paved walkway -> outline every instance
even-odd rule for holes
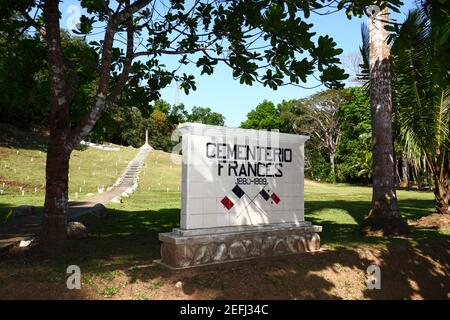
[[[104,192],[88,198],[83,201],[77,201],[69,204],[69,221],[74,220],[98,203],[105,204],[113,200],[119,200],[119,199],[123,193],[131,194],[137,188],[137,184],[141,167],[144,163],[146,155],[153,149],[148,145],[144,145],[140,150],[136,157],[130,162],[122,176],[117,181],[111,188]]]
[[[75,220],[82,215],[90,212],[93,206],[99,203],[104,204],[113,200],[119,200],[124,193],[130,194],[137,188],[137,184],[141,167],[144,163],[146,155],[153,149],[148,145],[144,145],[140,150],[136,157],[130,162],[122,176],[116,182],[113,186],[109,188],[103,193],[98,194],[81,201],[70,202],[69,206],[68,221]],[[10,219],[6,224],[0,224],[0,250],[20,241],[25,238],[33,236],[40,233],[43,217],[41,214]]]

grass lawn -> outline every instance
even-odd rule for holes
[[[91,234],[88,239],[68,241],[66,253],[54,259],[45,259],[32,252],[0,260],[0,298],[70,298],[159,299],[300,299],[311,298],[334,299],[393,299],[450,298],[449,269],[449,231],[415,230],[409,238],[375,238],[358,236],[358,224],[370,208],[371,188],[340,184],[330,185],[306,181],[305,186],[305,198],[306,219],[323,226],[322,252],[227,264],[213,267],[205,267],[178,272],[170,271],[152,262],[159,257],[159,242],[157,236],[159,232],[169,231],[179,223],[180,194],[180,166],[170,161],[171,154],[155,151],[149,154],[141,174],[139,190],[121,203],[107,205],[112,216],[103,220],[91,216],[83,218]],[[403,214],[410,222],[433,211],[433,194],[425,192],[398,191],[399,203]],[[382,290],[368,290],[365,284],[365,269],[373,262],[381,266],[382,280]],[[79,265],[82,272],[82,290],[66,290],[66,267],[73,264]],[[14,202],[9,199],[6,206],[2,197],[3,207],[10,207]]]
[[[42,207],[44,202],[45,182],[46,140],[38,135],[29,134],[4,125],[0,125],[0,172],[0,219],[6,214],[10,207],[26,204]],[[93,148],[87,148],[83,151],[75,150],[72,154],[70,162],[69,199],[74,201],[78,192],[78,199],[84,199],[88,193],[97,193],[97,187],[107,187],[113,184],[124,170],[129,162],[137,154],[138,149],[122,147],[120,151],[105,151]]]

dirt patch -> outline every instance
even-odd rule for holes
[[[360,230],[361,234],[368,236],[401,236],[409,234],[410,231],[407,223],[400,217],[391,217],[384,215],[379,214],[375,214],[372,210],[371,213],[365,218],[361,224]]]
[[[29,188],[33,188],[36,186],[29,184],[6,179],[5,177],[0,176],[0,184],[6,183],[5,184],[5,185],[9,186],[18,187]],[[39,189],[44,189],[44,186],[43,188],[41,184],[38,188]]]
[[[418,248],[405,243],[401,246],[391,245],[381,249],[372,247],[325,249],[320,252],[233,263],[178,271],[171,271],[147,260],[136,261],[132,264],[112,264],[115,259],[109,259],[110,264],[106,265],[100,270],[83,272],[81,290],[69,290],[65,288],[66,275],[63,267],[53,271],[47,267],[40,267],[33,261],[28,262],[28,270],[17,264],[12,268],[0,262],[0,299],[10,298],[85,299],[185,299],[311,299],[450,299],[449,268],[449,245],[444,243],[429,245]],[[381,289],[369,290],[366,284],[366,268],[372,264],[379,265],[381,272]],[[81,264],[81,270],[87,269]]]
[[[65,284],[41,283],[36,281],[30,282],[19,282],[2,286],[0,291],[4,294],[2,299],[14,300],[18,299],[23,300],[71,300],[90,299],[94,299],[95,295],[88,289],[80,290],[68,290]]]
[[[0,156],[2,157],[6,157],[12,154],[12,150],[10,149],[4,148],[0,148]]]
[[[425,216],[418,220],[415,224],[415,228],[425,229],[446,230],[450,230],[450,215],[446,214],[442,214],[434,213],[433,214]]]
[[[0,147],[2,146],[10,148],[14,148],[35,149],[45,151],[47,143],[46,130],[45,129],[25,130],[20,129],[8,124],[0,123]]]

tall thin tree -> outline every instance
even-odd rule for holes
[[[372,126],[373,178],[372,207],[370,212],[361,225],[361,233],[367,235],[398,235],[407,233],[409,229],[407,223],[401,218],[395,187],[395,167],[392,128],[392,105],[391,88],[390,65],[389,61],[390,55],[390,49],[387,42],[388,33],[385,28],[389,20],[389,15],[387,7],[380,10],[371,10],[369,21],[369,57],[370,79],[370,91]]]

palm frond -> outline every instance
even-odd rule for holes
[[[392,85],[395,116],[400,128],[400,135],[411,161],[419,163],[424,155],[430,167],[435,167],[440,152],[449,148],[450,143],[449,128],[450,124],[449,89],[448,83],[445,87],[436,77],[442,67],[437,62],[437,53],[434,42],[436,38],[429,18],[428,11],[419,8],[410,12],[393,40],[392,50],[393,72]]]
[[[370,78],[369,55],[370,50],[369,49],[369,32],[368,27],[366,23],[361,24],[361,34],[362,44],[359,49],[360,49],[361,59],[362,57],[362,62],[359,66],[361,71],[358,75],[357,73],[357,78],[360,80],[365,81],[365,86],[367,87],[369,83]]]

